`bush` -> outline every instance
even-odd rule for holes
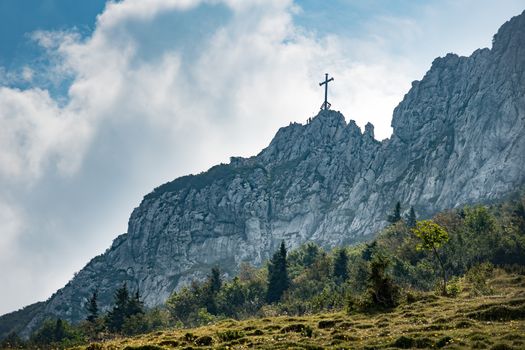
[[[496,344],[489,349],[491,350],[513,350],[514,348],[506,344],[502,343],[498,344]]]
[[[157,345],[145,344],[146,345],[131,346],[127,346],[123,349],[126,350],[163,350],[163,348]]]
[[[447,296],[452,297],[456,297],[460,294],[462,290],[461,283],[460,279],[456,276],[455,275],[449,282],[446,287]]]
[[[244,333],[238,330],[225,330],[227,331],[217,333],[217,337],[223,342],[231,341],[234,340],[239,339],[244,337]]]
[[[368,300],[368,304],[366,301],[363,305],[366,308],[381,308],[388,309],[397,306],[399,297],[399,288],[394,283],[387,271],[390,262],[384,255],[377,254],[370,263],[370,266],[368,282],[368,288],[365,296]]]
[[[334,320],[320,320],[318,324],[318,328],[323,329],[328,328],[332,328],[340,321]]]
[[[281,329],[281,333],[285,333],[294,332],[300,333],[304,331],[306,328],[307,327],[303,324],[292,324],[287,326],[286,326]]]
[[[478,264],[469,269],[465,275],[465,280],[471,284],[471,288],[470,293],[472,296],[489,295],[493,293],[493,289],[487,284],[488,279],[492,277],[494,273],[494,267],[491,263],[487,262],[487,263]]]
[[[208,336],[201,336],[195,340],[195,344],[199,346],[208,346],[212,345],[213,341],[212,337]]]
[[[436,347],[441,348],[451,343],[454,340],[449,336],[445,336],[436,342]]]
[[[310,338],[312,337],[313,333],[313,331],[311,327],[307,325],[303,330],[301,333],[302,335],[307,337]]]
[[[414,347],[414,343],[415,343],[413,338],[405,336],[400,336],[400,337],[396,339],[392,345],[394,347],[405,349],[409,349]]]
[[[467,316],[470,318],[486,321],[499,321],[520,320],[525,319],[525,305],[518,307],[513,307],[506,305],[494,305],[486,309],[470,313]]]

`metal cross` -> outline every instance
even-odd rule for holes
[[[325,85],[325,97],[323,105],[321,106],[321,110],[327,110],[329,109],[331,105],[327,100],[328,83],[331,81],[335,80],[334,79],[333,77],[329,79],[328,78],[328,73],[325,73],[325,81],[318,84],[321,85],[319,86]]]

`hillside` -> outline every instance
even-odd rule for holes
[[[478,50],[467,58],[452,54],[436,59],[423,79],[414,83],[393,113],[393,137],[381,142],[375,140],[371,123],[362,132],[353,121],[347,123],[341,112],[322,111],[306,125],[296,123],[280,129],[267,148],[251,158],[232,158],[230,164],[217,165],[205,173],[180,178],[159,187],[146,196],[130,217],[127,233],[119,236],[105,253],[93,259],[63,288],[58,291],[31,317],[10,316],[25,322],[10,325],[26,337],[46,319],[53,316],[72,321],[82,320],[86,315],[85,306],[91,292],[97,288],[102,309],[109,308],[115,289],[125,281],[133,289],[139,289],[146,305],[150,307],[162,304],[172,292],[188,284],[194,279],[203,279],[212,266],[219,265],[228,276],[233,276],[242,262],[259,266],[270,257],[283,239],[290,248],[296,248],[309,241],[327,248],[368,240],[386,224],[385,215],[399,200],[406,209],[414,207],[420,218],[429,217],[441,210],[470,203],[495,201],[522,187],[525,182],[525,104],[525,12],[504,24],[495,36],[492,48]],[[9,329],[5,325],[7,317],[0,318],[1,329]]]
[[[255,348],[260,349],[380,349],[433,348],[460,349],[522,349],[525,345],[525,276],[497,270],[488,283],[494,290],[494,294],[489,296],[469,297],[469,286],[456,298],[440,297],[432,293],[422,293],[409,303],[405,303],[391,312],[367,314],[326,313],[296,317],[279,316],[239,321],[225,320],[213,325],[190,329],[178,329],[161,331],[130,338],[121,338],[103,343],[96,343],[77,349],[117,349],[138,350],[198,348],[237,349]]]
[[[139,295],[122,284],[115,292],[110,312],[90,311],[91,318],[74,325],[52,316],[25,342],[14,333],[0,343],[0,347],[49,349],[77,347],[81,349],[116,349],[131,346],[156,346],[160,348],[197,346],[275,348],[378,348],[443,347],[513,349],[525,344],[521,333],[525,324],[525,194],[490,206],[471,206],[437,213],[431,221],[396,216],[397,209],[390,216],[391,224],[369,243],[340,247],[327,252],[311,242],[287,253],[281,246],[267,265],[258,269],[244,264],[239,274],[232,279],[225,278],[219,266],[213,268],[205,281],[195,281],[189,286],[173,292],[164,305],[151,309],[144,308]],[[422,238],[415,233],[429,221],[444,230],[446,239],[433,250],[421,249]],[[274,276],[288,276],[285,289]],[[442,266],[446,276],[444,285]]]

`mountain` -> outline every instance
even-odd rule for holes
[[[393,136],[382,142],[375,140],[373,125],[367,124],[363,133],[353,120],[347,123],[341,113],[329,110],[321,112],[307,125],[294,123],[280,129],[268,147],[256,156],[248,158],[231,158],[231,163],[218,165],[204,173],[182,177],[158,187],[144,198],[129,219],[128,232],[118,237],[106,252],[90,261],[69,283],[30,314],[18,314],[19,322],[5,327],[9,314],[0,319],[0,329],[14,329],[26,335],[47,317],[56,316],[76,321],[85,317],[85,304],[91,292],[97,287],[101,304],[108,307],[116,288],[126,281],[133,290],[138,287],[148,307],[162,303],[172,291],[196,278],[203,278],[215,264],[232,275],[241,262],[259,265],[269,258],[282,239],[292,249],[310,240],[327,247],[366,240],[385,225],[385,216],[399,200],[406,210],[412,205],[420,217],[427,217],[440,210],[475,202],[496,200],[521,188],[525,183],[525,19],[525,12],[503,25],[494,37],[492,49],[477,50],[468,58],[452,54],[436,59],[422,80],[413,82],[412,87],[394,111],[392,123]]]

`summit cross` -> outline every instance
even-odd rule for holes
[[[329,82],[334,80],[334,78],[333,77],[329,79],[328,78],[328,73],[325,73],[325,81],[318,84],[321,85],[319,86],[325,85],[325,97],[323,105],[321,106],[321,110],[327,110],[329,109],[331,105],[327,100],[328,84]]]

